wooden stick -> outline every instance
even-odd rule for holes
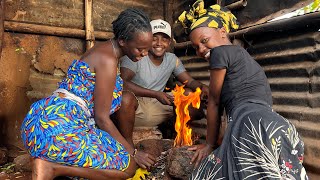
[[[26,23],[10,21],[4,21],[4,29],[5,31],[21,33],[39,34],[42,35],[50,35],[66,37],[77,38],[85,38],[85,31],[83,30],[71,28],[67,28],[51,26],[42,25]],[[112,32],[107,32],[97,31],[95,32],[94,32],[96,39],[105,40],[115,37],[114,36]]]
[[[191,41],[184,41],[186,42],[175,43],[174,46],[175,49],[184,49],[188,47],[189,45],[191,48],[191,43],[192,45]]]
[[[94,30],[92,20],[92,9],[93,1],[91,0],[85,0],[85,26],[86,42],[87,40],[86,46],[87,50],[94,46]]]
[[[0,0],[0,61],[1,61],[2,45],[3,45],[4,35],[4,2],[5,4],[4,0]]]
[[[233,10],[242,8],[247,6],[247,0],[240,0],[238,1],[237,1],[233,3],[226,6],[224,6],[230,10]]]

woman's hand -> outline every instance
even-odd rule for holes
[[[137,151],[134,157],[134,159],[136,162],[141,168],[150,170],[151,167],[155,164],[156,160],[157,159],[153,156],[147,153],[141,151]]]
[[[201,161],[209,155],[213,150],[213,146],[208,144],[199,144],[201,145],[196,145],[192,146],[189,148],[187,149],[191,151],[196,151],[190,163],[193,164],[195,163],[195,166],[193,167],[197,167]]]

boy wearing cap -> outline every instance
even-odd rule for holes
[[[160,19],[150,21],[152,27],[153,39],[152,47],[147,56],[143,57],[140,61],[136,62],[131,61],[127,56],[122,57],[121,62],[121,76],[124,81],[124,89],[134,94],[138,98],[129,100],[124,98],[121,102],[128,101],[135,101],[135,103],[122,103],[122,109],[133,109],[133,111],[126,111],[126,113],[121,114],[119,118],[117,118],[121,128],[121,132],[128,141],[132,137],[133,127],[145,127],[149,128],[156,127],[163,122],[173,118],[174,114],[173,105],[173,96],[169,93],[163,92],[167,82],[172,73],[181,83],[186,83],[186,87],[194,91],[198,87],[202,88],[203,95],[208,96],[209,91],[207,86],[193,79],[186,71],[180,59],[173,53],[166,52],[171,42],[171,27],[169,23]],[[135,104],[137,106],[125,108],[126,104]],[[191,114],[191,117],[195,117],[197,114]]]

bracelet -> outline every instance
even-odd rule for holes
[[[131,154],[129,155],[134,158],[135,157],[137,153],[137,149],[134,149],[133,153]]]

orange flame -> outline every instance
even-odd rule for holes
[[[176,113],[176,117],[175,130],[177,133],[177,135],[174,141],[174,147],[178,147],[186,145],[189,146],[193,145],[192,144],[192,129],[186,125],[190,118],[189,112],[188,108],[191,103],[193,107],[199,109],[200,105],[200,99],[201,89],[197,88],[195,92],[191,92],[187,95],[188,96],[184,95],[185,90],[184,87],[185,85],[180,86],[176,85],[175,89],[172,91],[174,98],[174,103],[176,107],[175,111]]]

